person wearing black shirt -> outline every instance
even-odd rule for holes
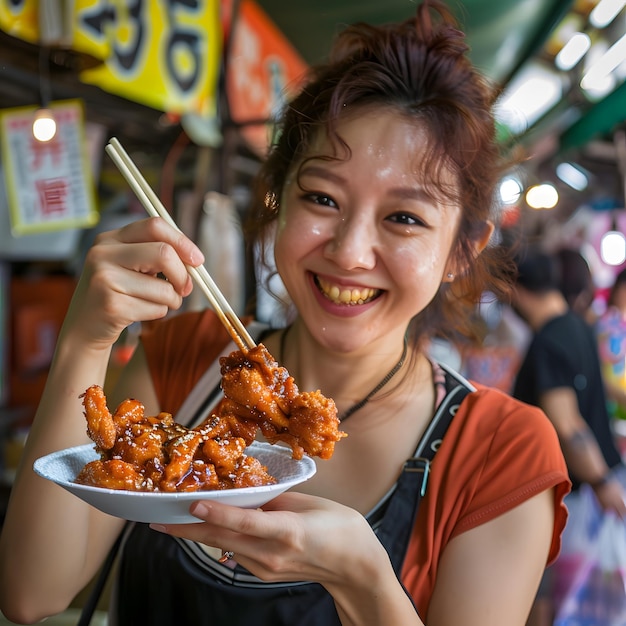
[[[513,297],[513,308],[528,324],[533,332],[533,336],[519,370],[513,390],[514,397],[543,409],[554,425],[559,436],[572,481],[575,489],[585,482],[591,485],[602,508],[614,511],[622,517],[626,517],[623,489],[610,473],[622,463],[611,429],[594,331],[584,319],[571,310],[559,287],[560,274],[558,261],[550,255],[538,253],[526,257],[518,263],[518,272]]]

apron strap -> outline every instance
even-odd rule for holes
[[[400,575],[407,549],[415,523],[418,506],[426,490],[432,460],[441,443],[446,431],[462,401],[473,389],[456,380],[446,373],[446,388],[451,381],[456,385],[443,399],[418,445],[414,456],[408,459],[405,463],[377,534],[389,555],[396,574]]]

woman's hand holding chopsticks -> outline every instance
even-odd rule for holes
[[[110,140],[105,149],[149,215],[161,217],[165,222],[173,228],[179,230],[175,222],[154,191],[149,185],[129,155],[114,136]],[[203,265],[196,266],[188,264],[186,269],[201,289],[216,313],[241,351],[245,352],[256,345],[249,333]]]
[[[195,267],[203,262],[204,258],[199,248],[179,230],[173,228],[160,218],[147,218],[98,236],[93,247],[89,250],[69,315],[74,320],[82,319],[90,321],[80,326],[85,334],[86,346],[96,342],[107,346],[115,342],[123,330],[133,322],[153,320],[164,317],[168,311],[178,309],[192,289],[192,282],[186,266]]]

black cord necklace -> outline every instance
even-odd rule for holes
[[[350,407],[339,419],[343,421],[367,404],[373,396],[377,394],[395,375],[402,367],[406,358],[408,349],[408,343],[405,335],[403,347],[403,351],[399,360],[393,367],[369,393],[359,401]],[[288,326],[282,333],[280,343],[280,357],[282,363],[283,361],[285,344],[285,340],[289,330]]]

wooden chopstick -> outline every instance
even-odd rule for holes
[[[150,216],[163,218],[171,226],[180,232],[180,228],[176,224],[169,213],[145,179],[117,138],[113,137],[105,148],[106,151],[120,171]],[[203,265],[196,267],[186,265],[187,270],[206,296],[218,316],[241,351],[245,353],[249,349],[254,348],[256,344],[239,318],[235,313],[207,270]]]

